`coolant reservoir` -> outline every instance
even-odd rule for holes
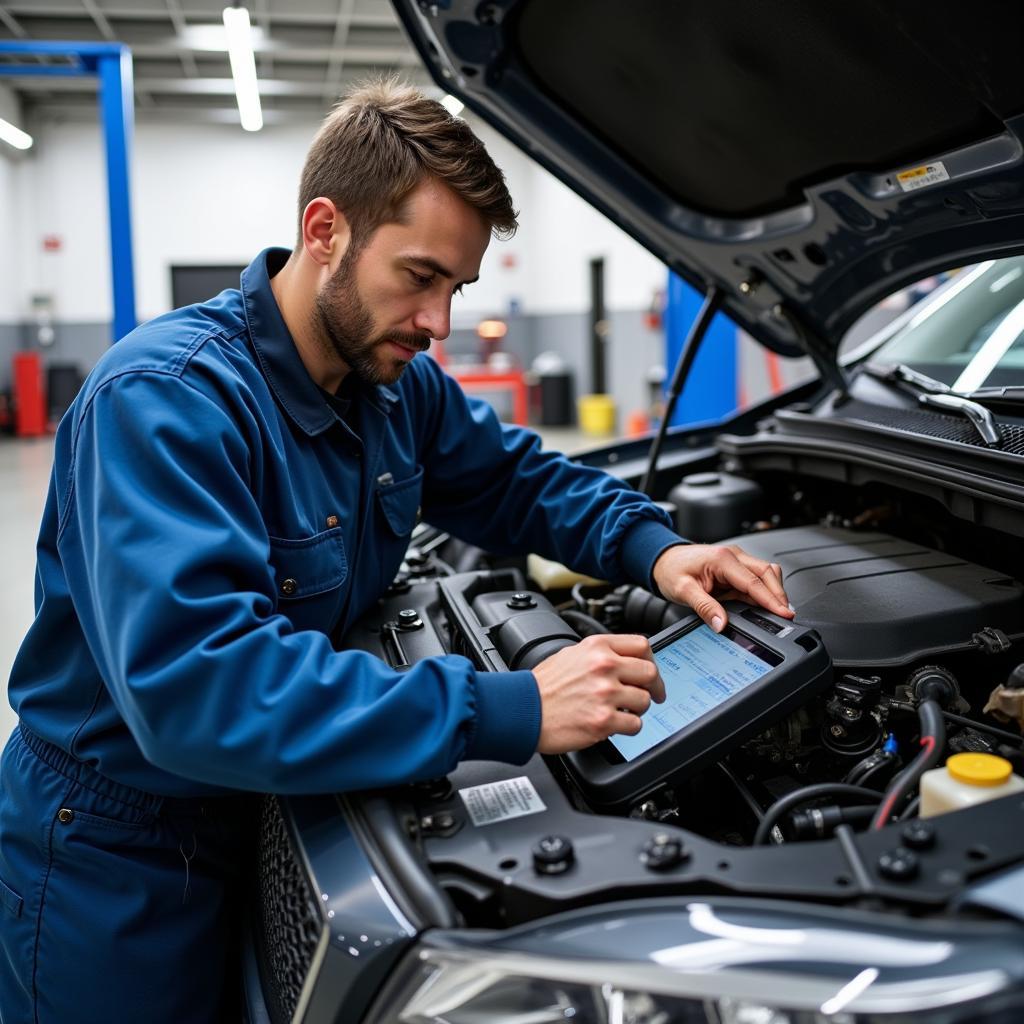
[[[949,757],[945,766],[926,771],[920,781],[921,800],[919,813],[921,817],[933,816],[1001,797],[1024,790],[1024,779],[1014,774],[1010,762],[1001,757],[983,753],[959,753]]]

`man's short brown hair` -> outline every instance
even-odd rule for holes
[[[300,240],[302,214],[309,202],[320,196],[331,199],[348,220],[356,249],[361,248],[379,225],[400,220],[404,199],[428,176],[436,177],[481,214],[497,237],[511,237],[518,224],[504,176],[464,120],[452,116],[443,105],[394,78],[384,78],[361,86],[343,98],[325,120],[310,147],[302,173],[299,196]]]

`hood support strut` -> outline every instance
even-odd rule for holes
[[[717,286],[711,285],[707,291],[702,306],[692,324],[682,347],[668,392],[665,410],[656,436],[652,443],[648,458],[648,465],[640,490],[650,496],[658,459],[673,413],[705,334],[721,305],[722,295]]]
[[[847,380],[839,365],[837,355],[819,336],[805,326],[796,314],[779,302],[772,309],[773,314],[788,325],[795,336],[800,346],[813,362],[823,382],[831,388],[839,392],[839,398],[845,399],[847,391]]]

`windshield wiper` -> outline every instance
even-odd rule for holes
[[[960,413],[966,416],[981,436],[987,446],[992,447],[1001,446],[1003,439],[1000,428],[991,411],[980,404],[962,396],[948,393],[938,394],[922,393],[917,397],[920,404]]]
[[[919,404],[961,414],[966,417],[976,429],[987,447],[1000,447],[1003,441],[1001,430],[991,411],[969,397],[953,393],[951,388],[944,383],[919,372],[903,364],[885,366],[866,362],[861,369],[876,379],[897,385],[902,390],[917,398]],[[976,397],[986,397],[974,391]]]
[[[976,399],[1005,399],[1009,401],[1016,401],[1024,399],[1024,385],[1006,385],[1004,386],[990,386],[982,387],[966,393],[966,397]]]
[[[933,394],[948,394],[952,389],[944,383],[919,372],[904,364],[885,365],[873,363],[865,363],[860,367],[864,372],[878,380],[899,385],[908,384],[911,388],[900,388],[916,397],[921,393]]]

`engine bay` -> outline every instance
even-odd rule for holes
[[[953,815],[918,817],[917,779],[952,753],[992,753],[1024,771],[1020,726],[1010,719],[1024,630],[1024,588],[1015,569],[998,571],[973,560],[974,550],[951,541],[963,533],[931,515],[926,544],[911,538],[923,520],[913,501],[866,504],[862,494],[856,508],[821,510],[836,494],[788,483],[787,511],[769,515],[774,485],[757,483],[757,502],[750,505],[749,482],[723,473],[725,486],[713,488],[710,511],[685,495],[686,527],[740,529],[736,536],[693,538],[735,545],[780,565],[802,634],[824,649],[814,682],[756,720],[757,729],[724,729],[709,719],[701,739],[711,753],[698,768],[662,757],[657,775],[628,799],[596,800],[574,756],[534,757],[523,767],[467,761],[447,777],[389,792],[386,804],[400,828],[378,830],[386,859],[388,842],[411,844],[432,880],[468,927],[502,927],[584,904],[668,893],[715,891],[838,902],[872,899],[920,914],[950,906],[969,880],[1024,858],[1024,828],[1007,828],[1006,815],[1021,810],[1019,798],[980,803]],[[683,625],[693,614],[636,585],[614,586],[562,575],[542,584],[535,561],[499,561],[423,524],[415,534],[402,571],[380,603],[344,638],[344,646],[369,651],[399,670],[425,657],[455,653],[470,658],[482,672],[531,668],[557,650],[595,632],[640,633],[650,638]],[[729,614],[745,634],[758,633],[756,613],[746,622],[741,606]],[[1000,563],[1014,565],[1015,542],[1008,539]],[[1004,714],[987,711],[999,692]]]

